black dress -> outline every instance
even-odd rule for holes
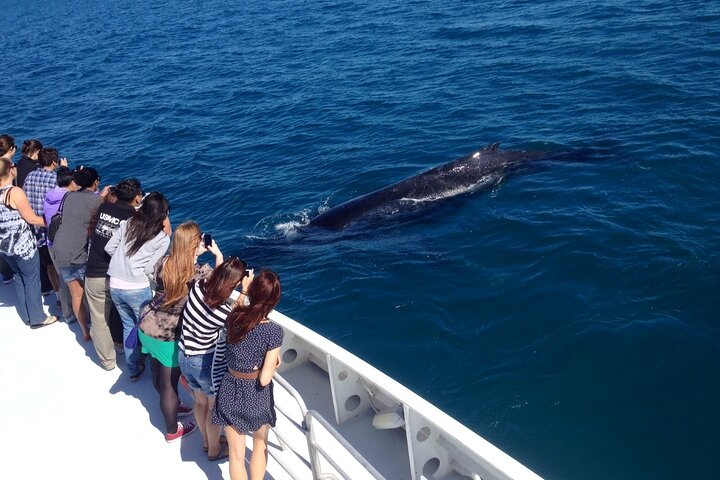
[[[217,396],[212,419],[213,423],[232,426],[242,433],[254,432],[267,423],[274,428],[276,420],[272,382],[264,387],[260,383],[259,379],[240,379],[227,372],[224,376]],[[282,345],[283,329],[273,322],[259,324],[239,343],[227,345],[227,367],[239,372],[249,373],[262,368],[267,351],[278,348]]]

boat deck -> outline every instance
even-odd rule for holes
[[[0,449],[3,459],[3,471],[15,478],[35,479],[62,476],[79,479],[125,479],[130,475],[140,478],[229,479],[227,458],[220,462],[209,462],[202,450],[202,436],[198,430],[179,442],[169,444],[164,441],[164,424],[159,406],[159,398],[153,387],[149,368],[136,383],[123,373],[125,366],[121,355],[118,368],[110,372],[101,368],[91,342],[83,342],[77,322],[70,325],[60,322],[34,331],[23,324],[14,309],[15,293],[13,285],[0,285],[0,378],[4,379],[0,413],[0,425],[4,431],[0,437]],[[284,480],[291,478],[269,457],[268,479]],[[193,404],[189,396],[181,387],[181,397],[187,404]],[[48,296],[44,302],[55,302],[55,296]]]
[[[0,290],[0,376],[4,381],[0,425],[8,430],[0,438],[5,470],[20,478],[46,478],[62,473],[77,478],[125,479],[130,471],[144,478],[229,479],[228,461],[210,462],[202,451],[202,437],[199,430],[174,444],[166,443],[158,396],[153,387],[149,368],[137,382],[131,382],[125,373],[124,357],[118,357],[118,368],[109,372],[100,367],[92,342],[83,342],[79,325],[60,322],[34,331],[22,323],[14,310],[15,292],[13,285],[1,285]],[[327,478],[409,480],[413,479],[452,480],[477,477],[486,480],[542,480],[536,474],[405,387],[342,348],[277,311],[270,315],[285,331],[281,365],[274,387],[278,422],[270,434],[267,480]],[[180,388],[181,399],[188,405],[193,404],[188,392]],[[57,315],[54,295],[44,299],[53,305],[45,308]],[[248,437],[247,460],[251,454],[252,438]]]

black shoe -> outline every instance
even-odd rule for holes
[[[145,368],[145,365],[143,364],[142,363],[137,373],[133,375],[130,376],[130,380],[133,382],[137,381],[143,372]]]

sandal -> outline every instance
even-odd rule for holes
[[[221,449],[224,445],[225,446],[228,444],[226,435],[221,435],[219,438],[219,442],[221,445]],[[209,450],[210,449],[206,446],[202,446],[203,452],[207,453]]]
[[[213,456],[215,457],[208,456],[208,460],[211,461],[216,461],[224,459],[229,457],[229,450],[227,446],[225,445],[221,445],[221,449],[217,456]]]
[[[42,323],[36,324],[31,324],[29,328],[34,329],[41,328],[54,323],[57,321],[57,317],[52,315],[48,315]]]

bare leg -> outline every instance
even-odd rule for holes
[[[208,441],[208,436],[205,419],[207,418],[208,406],[208,396],[197,390],[193,390],[193,397],[195,401],[194,413],[203,438],[203,446],[209,446]]]
[[[253,435],[253,449],[250,462],[250,480],[261,480],[265,478],[268,451],[267,450],[269,429],[269,425],[265,424],[256,431]]]
[[[215,397],[208,397],[208,404],[207,415],[205,418],[206,429],[208,445],[208,457],[216,457],[220,452],[222,447],[219,440],[221,432],[222,426],[217,424],[212,423],[212,415],[215,401]],[[202,420],[198,421],[202,423]]]
[[[84,303],[84,286],[79,280],[72,280],[67,283],[72,299],[73,310],[83,333],[84,340],[89,341],[90,340],[88,324],[87,323],[87,316]]]
[[[229,449],[229,469],[231,480],[247,480],[247,472],[245,466],[245,442],[246,444],[245,434],[239,433],[232,425],[225,428]]]

